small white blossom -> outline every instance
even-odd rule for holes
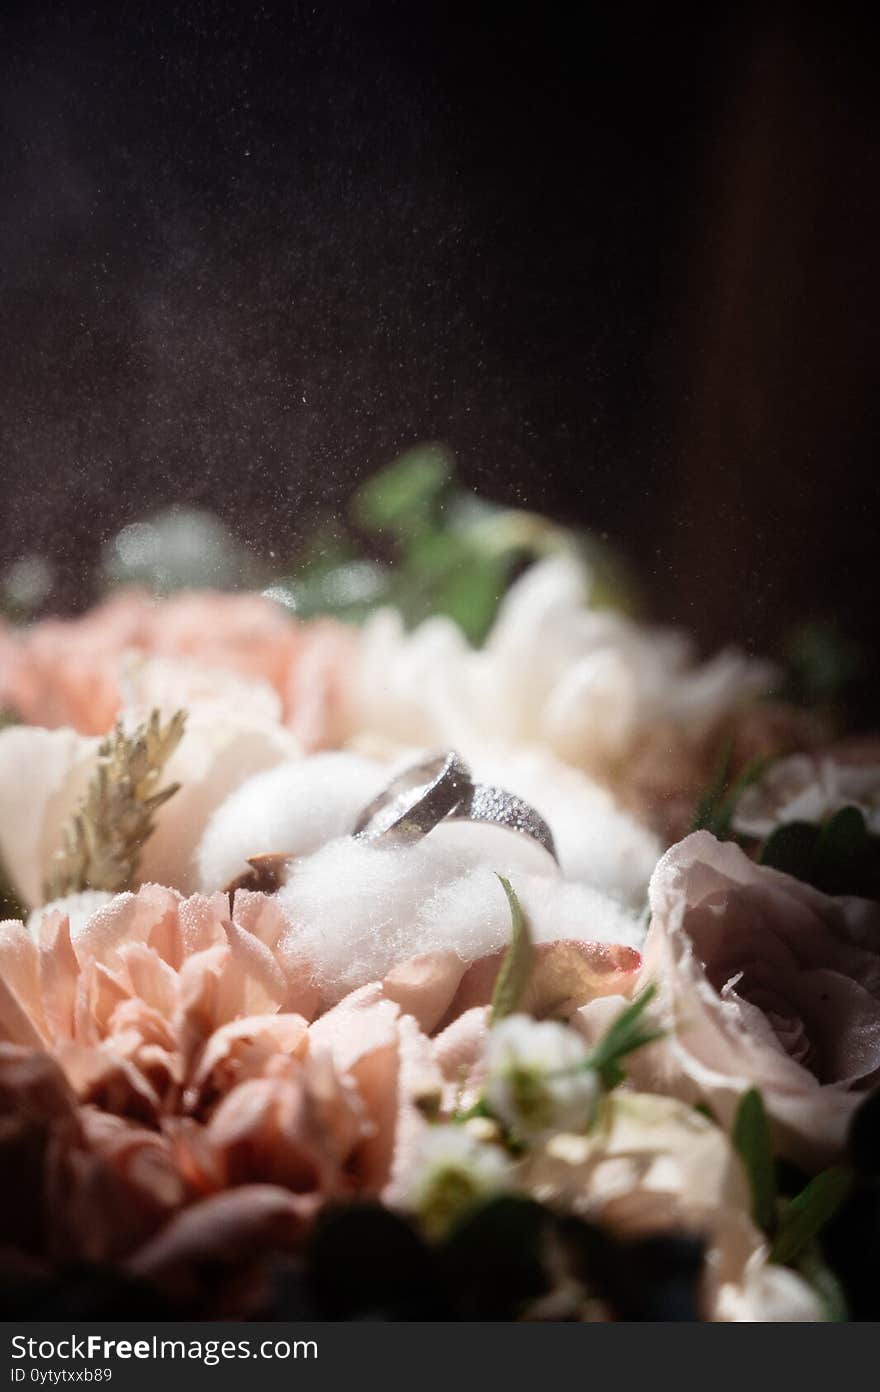
[[[461,1125],[441,1124],[432,1127],[425,1133],[415,1159],[404,1204],[421,1218],[428,1231],[439,1236],[464,1212],[475,1203],[508,1186],[513,1166],[511,1160],[500,1147],[477,1138]]]
[[[485,1093],[487,1105],[520,1139],[535,1139],[555,1130],[578,1131],[585,1129],[591,1120],[599,1092],[598,1078],[587,1065],[588,1050],[580,1036],[566,1026],[554,1021],[537,1021],[525,1015],[513,1015],[493,1028],[489,1036],[486,1059],[488,1077]]]

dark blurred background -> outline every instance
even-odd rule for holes
[[[91,598],[93,561],[107,536],[161,503],[194,502],[215,508],[248,543],[288,554],[322,508],[340,506],[356,482],[418,440],[446,441],[466,481],[492,497],[583,522],[624,546],[645,584],[654,615],[692,627],[706,646],[732,638],[766,650],[801,616],[831,616],[862,641],[875,638],[880,200],[876,37],[869,7],[616,5],[204,4],[49,5],[37,1],[3,7],[0,178],[2,562],[45,549],[60,568],[56,604],[77,609]]]

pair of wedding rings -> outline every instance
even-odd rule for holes
[[[530,837],[559,863],[552,833],[546,822],[530,804],[504,789],[474,782],[467,764],[455,751],[449,751],[413,765],[398,776],[362,810],[354,826],[353,835],[383,847],[412,844],[428,834],[443,821],[465,821],[493,824]]]

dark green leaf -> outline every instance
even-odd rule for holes
[[[797,1269],[804,1278],[814,1289],[822,1305],[825,1320],[829,1322],[845,1322],[850,1318],[844,1290],[837,1276],[825,1261],[817,1242],[813,1242],[806,1247],[797,1263]]]
[[[805,822],[793,821],[778,827],[765,842],[761,855],[761,863],[811,883],[820,831],[818,825]]]
[[[774,1230],[776,1222],[777,1195],[770,1129],[762,1098],[757,1089],[751,1088],[740,1099],[734,1123],[732,1136],[733,1144],[744,1163],[749,1179],[752,1197],[752,1213],[758,1227],[769,1233]]]
[[[821,823],[791,822],[777,828],[768,839],[762,851],[761,863],[785,872],[831,895],[850,894],[868,898],[880,895],[880,838],[869,832],[862,812],[854,806],[846,806]]]
[[[552,1279],[548,1259],[554,1218],[552,1212],[530,1199],[515,1195],[505,1195],[493,1198],[469,1211],[454,1225],[436,1255],[447,1288],[454,1291],[461,1318],[504,1321],[516,1319],[531,1302],[550,1290]]]
[[[710,784],[700,799],[689,831],[707,830],[718,836],[717,828],[724,804],[724,796],[728,785],[733,749],[733,740],[727,740],[720,761]]]
[[[880,1089],[876,1089],[865,1098],[854,1115],[849,1128],[847,1148],[850,1162],[857,1173],[867,1178],[880,1178]]]
[[[880,840],[869,832],[863,813],[853,805],[840,809],[822,825],[817,850],[819,884],[827,893],[836,895],[851,894],[869,896],[880,890]]]
[[[789,673],[786,695],[790,698],[809,707],[829,705],[839,700],[845,692],[861,674],[866,661],[859,648],[833,624],[811,621],[798,626],[789,636],[786,644]]]
[[[771,1260],[788,1265],[796,1261],[834,1215],[848,1195],[852,1186],[852,1170],[847,1166],[834,1166],[820,1173],[785,1207],[780,1220],[776,1238],[771,1251]]]
[[[773,756],[759,758],[751,761],[731,784],[730,776],[733,748],[733,740],[728,740],[718,768],[712,782],[700,801],[691,826],[692,831],[703,829],[710,831],[719,840],[729,839],[731,825],[738,801],[745,789],[758,780],[773,761]]]
[[[507,897],[511,912],[512,930],[511,942],[503,961],[496,982],[491,1004],[490,1024],[496,1024],[502,1019],[516,1012],[528,984],[533,962],[533,947],[527,921],[515,892],[507,879],[497,875]]]

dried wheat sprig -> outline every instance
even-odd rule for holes
[[[143,847],[155,826],[154,813],[177,791],[179,783],[159,788],[162,771],[183,736],[186,714],[178,710],[164,726],[156,709],[146,722],[129,735],[118,724],[98,749],[98,764],[82,803],[65,828],[61,846],[55,853],[44,888],[45,901],[87,889],[119,892],[132,886]]]

